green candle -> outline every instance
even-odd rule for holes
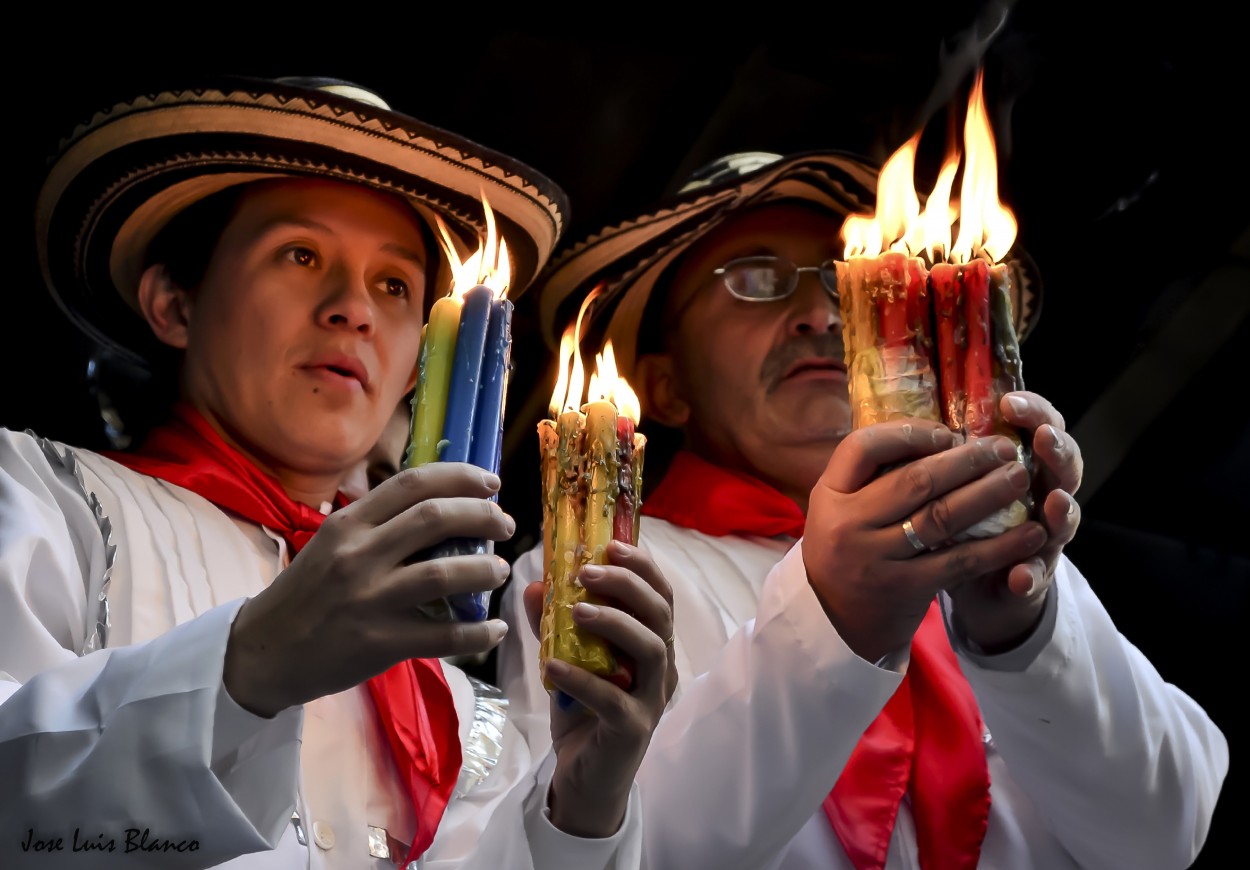
[[[419,376],[409,449],[405,461],[405,467],[419,466],[439,459],[438,445],[443,436],[444,423],[462,303],[458,296],[446,296],[436,301],[432,307],[429,321],[425,328],[420,355]]]

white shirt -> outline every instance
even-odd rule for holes
[[[416,821],[366,686],[328,696],[264,720],[240,708],[223,689],[222,670],[229,628],[243,601],[264,589],[289,561],[282,538],[257,525],[228,515],[191,491],[129,470],[103,457],[0,428],[0,776],[0,867],[226,867],[236,870],[395,868],[379,846],[387,836],[411,844]],[[425,869],[582,867],[624,870],[638,866],[641,834],[636,785],[625,821],[615,836],[591,841],[565,835],[546,819],[546,795],[555,760],[545,744],[533,755],[515,726],[497,717],[501,707],[457,668],[442,665],[454,698],[468,768],[490,773],[478,784],[466,773],[420,866]]]
[[[655,559],[674,589],[675,651],[680,683],[639,772],[646,831],[644,867],[684,870],[852,870],[821,805],[856,744],[901,681],[907,656],[896,670],[874,666],[853,654],[831,626],[807,580],[799,546],[789,538],[713,537],[644,516],[639,544]],[[979,867],[1000,870],[1060,870],[1064,868],[1180,868],[1191,864],[1205,838],[1228,764],[1227,740],[1196,703],[1161,676],[1118,631],[1078,570],[1064,558],[1058,568],[1042,623],[1024,647],[999,657],[978,656],[952,636],[960,664],[976,695],[990,736],[985,740],[993,803]],[[537,746],[544,738],[547,706],[537,682],[538,646],[528,633],[513,630],[500,654],[500,682],[512,699],[514,719]],[[915,829],[908,800],[903,800],[886,860],[889,870],[919,869]],[[502,612],[515,625],[524,625],[521,591],[542,576],[540,547],[519,558]]]

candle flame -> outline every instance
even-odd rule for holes
[[[966,262],[973,257],[983,257],[994,263],[1005,257],[1015,239],[1017,226],[1013,213],[998,201],[997,164],[995,144],[983,97],[983,74],[979,71],[970,96],[964,127],[964,146],[966,157],[958,206],[951,205],[951,195],[961,159],[958,149],[953,146],[946,157],[936,183],[921,212],[914,184],[915,159],[922,131],[917,133],[895,152],[883,166],[878,181],[876,211],[874,215],[849,215],[842,228],[845,258],[860,256],[874,257],[887,250],[900,251],[916,257],[925,252],[931,262]],[[957,221],[959,230],[955,245],[951,245],[952,227]]]
[[[600,285],[583,300],[575,323],[566,328],[561,341],[557,382],[549,404],[549,409],[553,418],[557,417],[563,411],[580,410],[586,380],[580,350],[581,327],[584,315],[593,301],[603,289]],[[592,379],[592,390],[595,383]]]
[[[640,403],[635,393],[618,370],[612,343],[609,338],[602,353],[596,355],[596,376],[592,380],[592,387],[588,394],[592,402],[597,398],[609,400],[617,409],[619,415],[628,417],[637,425],[641,417]]]
[[[553,419],[558,417],[565,404],[569,383],[569,364],[574,348],[574,325],[570,324],[563,333],[561,340],[558,357],[559,362],[558,377],[549,405],[550,414]]]
[[[610,401],[620,415],[628,417],[637,425],[640,419],[640,401],[623,376],[619,374],[610,338],[601,353],[595,355],[596,368],[592,375],[587,393],[588,401]]]
[[[461,260],[458,247],[440,215],[435,218],[441,237],[440,242],[451,267],[452,281],[450,295],[462,298],[467,291],[478,284],[488,286],[496,298],[505,298],[510,284],[511,276],[510,261],[505,240],[497,232],[493,212],[483,190],[481,195],[487,231],[485,239],[479,241],[477,249]]]
[[[1017,224],[1011,211],[1001,205],[998,199],[997,164],[995,144],[983,97],[983,74],[978,72],[966,116],[964,131],[967,160],[963,175],[960,199],[960,230],[951,255],[956,262],[966,262],[983,251],[992,262],[997,262],[1007,253],[1016,236]]]

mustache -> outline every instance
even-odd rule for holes
[[[781,382],[786,372],[796,361],[815,357],[832,358],[840,363],[844,362],[844,346],[841,337],[830,332],[817,334],[803,335],[794,337],[775,347],[768,353],[761,367],[760,379],[771,389]]]

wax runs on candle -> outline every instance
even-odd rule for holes
[[[898,252],[887,252],[875,257],[856,257],[836,263],[853,426],[858,428],[902,416],[941,421],[936,372],[930,362],[928,273],[920,259]]]
[[[621,505],[618,486],[624,470],[618,468],[621,419],[610,401],[595,401],[584,406],[583,411],[565,410],[556,421],[543,419],[538,425],[543,487],[544,602],[540,626],[540,662],[554,658],[580,667],[624,687],[633,678],[602,638],[581,628],[572,619],[572,607],[580,601],[599,601],[577,579],[583,564],[606,564],[606,547],[616,536],[616,519]],[[635,493],[640,487],[642,436],[636,436],[630,491]],[[576,702],[543,680],[562,709],[572,709]],[[636,542],[636,527],[620,540]]]
[[[486,470],[498,473],[502,436],[502,425],[511,347],[511,316],[514,305],[507,299],[494,299],[489,288],[479,285],[465,294],[449,391],[440,460],[470,463]],[[457,620],[470,622],[482,621],[488,617],[489,593],[464,593],[448,596],[448,603]],[[436,556],[484,554],[493,550],[491,543],[483,539],[455,539],[447,541],[434,551]]]
[[[493,300],[493,291],[481,284],[467,292],[463,299],[448,296],[435,303],[423,335],[418,389],[414,401],[413,426],[405,466],[415,466],[437,461],[471,461],[483,468],[498,472],[503,406],[510,353],[512,304],[506,300]],[[427,604],[427,612],[438,618],[480,622],[488,617],[489,593],[465,593],[448,596],[443,605]],[[445,541],[427,554],[428,558],[487,553],[492,547],[486,540],[460,539]],[[479,452],[470,457],[475,438],[478,442]]]
[[[446,401],[446,412],[438,457],[441,461],[468,462],[478,398],[478,389],[482,371],[493,292],[488,286],[477,285],[465,293],[459,320],[459,326]]]
[[[491,306],[473,423],[468,462],[482,468],[498,474],[501,454],[503,416],[510,367],[512,302],[506,298],[493,301]]]
[[[540,448],[543,452],[544,482],[550,487],[543,492],[545,551],[548,558],[544,574],[544,606],[540,629],[540,660],[554,658],[577,665],[602,676],[613,675],[617,669],[616,660],[604,639],[579,627],[572,619],[572,609],[576,603],[593,600],[587,590],[578,580],[579,569],[588,561],[605,562],[603,553],[595,561],[588,541],[591,510],[605,508],[603,495],[597,501],[587,491],[586,454],[594,449],[588,442],[590,438],[589,419],[578,411],[569,410],[561,414],[557,422],[543,421],[539,426]],[[611,537],[611,517],[607,517],[605,548]],[[567,710],[571,700],[561,694],[557,699]],[[555,688],[545,683],[549,691]]]
[[[613,534],[614,540],[636,545],[638,541],[643,454],[644,436],[635,432],[635,423],[628,417],[620,414],[617,418],[617,445],[618,481]]]
[[[937,353],[942,396],[943,418],[947,426],[956,431],[962,430],[966,402],[963,369],[966,332],[961,307],[960,285],[957,279],[958,265],[937,262],[930,270],[936,328]]]

